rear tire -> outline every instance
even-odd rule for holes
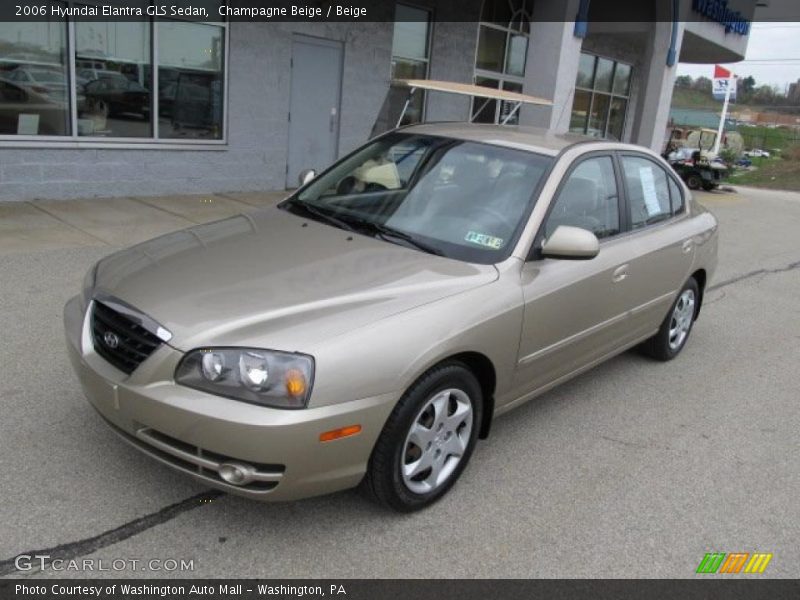
[[[412,512],[426,507],[438,500],[453,486],[467,465],[477,440],[482,418],[483,402],[481,388],[474,374],[460,362],[450,361],[434,367],[421,376],[404,394],[387,420],[370,458],[365,477],[360,486],[362,493],[370,499],[399,512]]]
[[[640,349],[646,355],[661,361],[667,361],[676,357],[684,347],[689,337],[697,311],[700,297],[698,282],[691,276],[681,290],[656,334],[641,344]]]
[[[640,347],[641,351],[652,358],[663,361],[671,360],[680,354],[689,338],[700,301],[700,289],[694,277],[690,277],[679,293],[657,333],[649,339],[644,341]]]

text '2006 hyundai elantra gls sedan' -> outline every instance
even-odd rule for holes
[[[635,345],[658,360],[670,360],[684,348],[717,261],[717,224],[658,155],[639,147],[513,128],[462,124],[424,124],[391,132],[371,141],[315,177],[279,205],[159,237],[103,258],[86,276],[83,292],[65,305],[65,323],[70,357],[90,403],[118,434],[145,453],[212,486],[260,500],[288,500],[359,486],[371,497],[399,511],[415,510],[438,499],[458,480],[479,438],[488,435],[492,418]]]

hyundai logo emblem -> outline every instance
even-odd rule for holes
[[[103,338],[105,345],[112,349],[116,349],[119,344],[119,338],[114,332],[108,331],[104,333]]]

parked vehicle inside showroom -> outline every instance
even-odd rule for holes
[[[64,317],[70,358],[91,405],[123,439],[150,456],[213,487],[261,500],[289,500],[359,486],[368,496],[400,512],[421,509],[442,497],[460,477],[480,439],[488,436],[493,419],[616,354],[637,346],[657,360],[671,360],[684,349],[717,261],[717,223],[659,156],[641,147],[522,128],[465,124],[423,124],[395,130],[372,140],[321,173],[304,173],[305,184],[279,205],[162,236],[103,258],[87,273],[82,292],[67,303]]]

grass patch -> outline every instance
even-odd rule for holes
[[[758,168],[750,171],[739,170],[735,172],[728,178],[728,182],[732,184],[746,185],[765,188],[794,191],[800,191],[800,161],[789,159],[772,158],[768,159],[754,159],[752,164]]]
[[[742,135],[745,144],[745,148],[758,148],[772,152],[778,149],[782,150],[800,142],[800,133],[796,130],[785,128],[772,128],[763,126],[741,125],[736,130]]]

